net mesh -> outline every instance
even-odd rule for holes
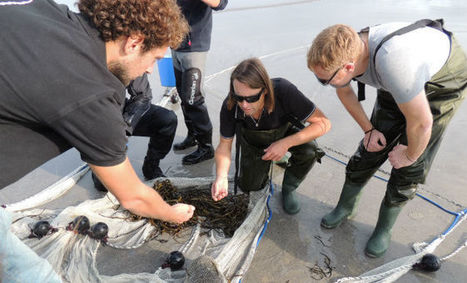
[[[128,221],[130,213],[122,208],[114,196],[110,193],[99,199],[85,201],[76,206],[72,206],[61,209],[32,209],[30,204],[24,202],[19,206],[15,204],[6,206],[11,214],[11,232],[38,255],[49,262],[53,269],[64,282],[206,282],[206,277],[211,282],[239,282],[251,263],[259,236],[268,217],[267,200],[271,191],[269,185],[259,191],[250,193],[247,217],[231,237],[226,237],[222,231],[210,230],[206,231],[198,225],[187,230],[174,241],[152,241],[160,232],[146,219]],[[100,247],[105,244],[115,249],[125,250],[138,248],[151,241],[151,248],[159,249],[164,257],[170,251],[177,250],[183,253],[186,260],[184,268],[175,272],[168,268],[158,267],[154,273],[123,273],[110,276],[101,274],[97,268],[98,264]],[[86,216],[92,225],[99,222],[105,222],[109,228],[106,243],[95,239],[86,234],[80,234],[67,228],[76,217],[82,215]],[[203,190],[210,189],[213,178],[167,178],[179,190]],[[30,237],[34,224],[42,220],[48,221],[55,230],[42,238]],[[54,184],[57,190],[65,191],[60,185]]]

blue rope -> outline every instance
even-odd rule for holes
[[[267,229],[269,223],[272,218],[272,213],[271,209],[269,205],[270,198],[273,196],[274,192],[274,186],[271,179],[270,180],[270,193],[268,196],[267,201],[266,203],[269,215],[267,220],[265,222],[262,230],[257,242],[256,246],[257,248],[264,234]]]
[[[456,218],[455,219],[452,223],[449,228],[445,230],[442,234],[443,236],[447,234],[457,223],[461,217],[467,213],[467,209],[465,209],[456,214]]]
[[[257,248],[263,236],[267,229],[268,225],[272,218],[272,213],[271,209],[269,205],[270,200],[274,193],[274,186],[272,182],[272,179],[270,179],[270,193],[268,196],[266,203],[269,215],[265,222],[262,230],[256,244],[256,248]],[[238,282],[241,283],[241,277]]]
[[[459,215],[459,213],[451,211],[443,207],[437,203],[418,193],[416,193],[416,195],[427,201],[441,209],[446,212],[453,215]]]
[[[415,194],[418,196],[448,213],[456,216],[449,228],[445,230],[442,234],[443,236],[447,234],[457,223],[461,217],[467,213],[467,208],[457,213],[449,210],[443,207],[437,203],[418,193]],[[272,217],[272,212],[270,207],[269,202],[274,193],[274,186],[270,178],[270,193],[268,196],[266,203],[269,215],[268,219],[265,222],[262,230],[257,242],[256,247],[257,248],[265,232]],[[347,165],[347,163],[343,161],[331,156],[326,154],[327,157],[335,161],[344,165]],[[374,175],[373,177],[383,181],[388,182],[388,180],[380,176]],[[238,281],[241,283],[241,279]]]

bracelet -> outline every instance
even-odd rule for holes
[[[373,132],[372,131],[376,129],[373,127],[371,129],[364,132],[365,136],[367,133]]]
[[[417,161],[412,159],[408,156],[407,152],[405,154],[407,159],[411,162],[414,162]]]

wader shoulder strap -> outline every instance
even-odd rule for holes
[[[446,32],[443,28],[444,23],[443,19],[432,20],[428,19],[423,19],[404,27],[389,34],[385,36],[377,46],[374,53],[373,58],[373,65],[375,66],[376,55],[378,51],[384,43],[390,39],[395,36],[401,35],[420,28],[427,27],[431,27],[446,33]],[[365,84],[358,81],[357,83],[358,91],[358,101],[361,101],[365,100]]]
[[[241,129],[243,122],[244,119],[238,117],[238,107],[236,104],[235,109],[235,130],[236,142],[235,151],[236,149],[235,156],[235,163],[234,184],[234,195],[238,194],[237,193],[238,179],[239,166],[240,148],[240,140],[242,132]]]
[[[358,95],[358,101],[361,101],[365,100],[365,84],[359,81],[357,81]]]
[[[373,64],[375,64],[375,60],[377,52],[384,43],[390,39],[395,36],[401,35],[420,28],[427,27],[432,27],[441,31],[443,31],[443,23],[444,25],[443,19],[439,19],[434,21],[429,19],[422,19],[412,24],[395,31],[389,34],[383,38],[383,39],[378,45],[375,50],[373,58]]]
[[[296,127],[300,130],[301,130],[306,127],[305,126],[298,118],[290,114],[287,115],[288,120],[292,125]]]

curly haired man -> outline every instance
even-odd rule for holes
[[[170,205],[163,201],[159,194],[141,182],[135,173],[126,155],[127,146],[126,125],[122,113],[125,100],[125,87],[135,78],[152,71],[156,59],[163,57],[168,47],[177,47],[188,32],[188,26],[175,2],[171,0],[82,0],[78,2],[79,13],[71,12],[66,5],[59,5],[52,0],[34,1],[0,1],[0,24],[3,39],[0,44],[2,55],[0,61],[0,148],[0,189],[9,185],[40,165],[72,147],[76,148],[102,182],[117,198],[123,207],[139,215],[177,223],[181,223],[191,218],[195,207],[184,204]]]

